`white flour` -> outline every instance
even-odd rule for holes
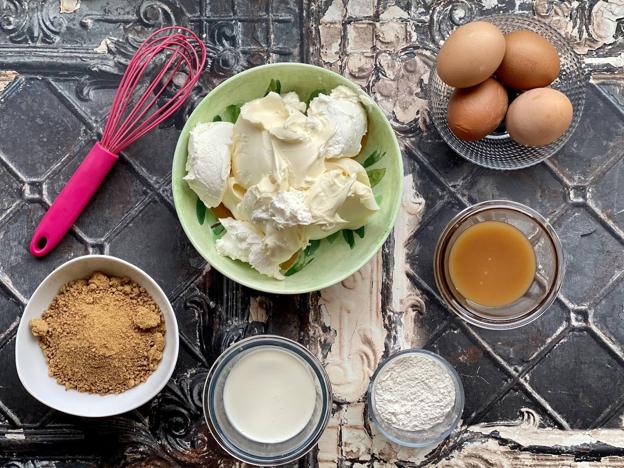
[[[397,359],[386,366],[377,380],[375,387],[375,406],[380,417],[388,424],[399,429],[413,431],[429,429],[443,421],[454,406],[455,398],[455,387],[451,376],[447,370],[429,356],[407,355]]]

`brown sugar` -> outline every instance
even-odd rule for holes
[[[147,291],[129,278],[112,277],[96,271],[90,277],[70,282],[62,287],[42,316],[30,321],[31,332],[37,337],[48,362],[49,375],[67,388],[97,394],[120,393],[145,381],[161,361],[165,344],[165,326],[162,313]]]

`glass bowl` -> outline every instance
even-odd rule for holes
[[[530,147],[519,144],[512,140],[504,128],[504,123],[493,133],[480,140],[474,141],[465,141],[456,137],[449,128],[447,117],[448,102],[454,89],[443,82],[434,69],[430,80],[429,95],[429,108],[433,122],[443,139],[456,153],[475,164],[492,169],[508,170],[525,168],[540,163],[560,150],[569,139],[577,127],[582,115],[589,75],[586,71],[582,58],[577,55],[564,37],[551,27],[536,18],[525,15],[495,15],[478,19],[497,25],[503,33],[523,29],[533,31],[548,39],[557,49],[560,59],[560,72],[558,78],[549,86],[564,93],[570,100],[573,106],[573,119],[565,134],[549,145],[540,147]]]
[[[457,427],[464,409],[465,397],[462,382],[457,372],[444,358],[430,351],[419,349],[411,349],[398,352],[390,356],[380,364],[372,377],[368,393],[368,412],[369,418],[373,423],[386,438],[395,443],[407,447],[416,448],[434,446],[442,441]],[[417,431],[410,431],[399,429],[388,424],[381,418],[377,411],[375,397],[377,381],[383,374],[388,365],[398,359],[410,355],[418,355],[430,357],[444,368],[450,375],[455,387],[455,404],[444,420],[430,429]]]
[[[244,339],[234,344],[219,356],[209,371],[203,393],[203,401],[204,415],[210,431],[221,447],[231,455],[245,463],[263,466],[271,466],[289,463],[303,456],[314,447],[326,427],[330,417],[332,397],[331,384],[323,367],[316,357],[300,344],[294,341],[274,335],[259,335]],[[316,404],[310,421],[302,431],[290,439],[279,443],[263,443],[249,439],[236,430],[226,415],[223,399],[223,389],[229,372],[240,359],[253,350],[275,348],[290,353],[306,364],[314,377],[316,388]]]
[[[439,292],[449,308],[469,323],[487,329],[514,329],[525,325],[539,318],[554,301],[561,287],[564,274],[564,261],[561,243],[552,226],[535,210],[516,202],[504,200],[494,200],[480,203],[467,208],[455,216],[444,229],[437,243],[434,256],[434,275]],[[488,307],[477,304],[465,298],[451,283],[449,271],[449,258],[451,249],[460,234],[470,227],[485,221],[498,221],[508,223],[521,231],[533,246],[536,262],[536,273],[532,284],[524,295],[511,304],[499,307]]]

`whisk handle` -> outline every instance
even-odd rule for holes
[[[65,236],[91,199],[106,176],[118,160],[118,156],[108,151],[97,141],[45,214],[36,228],[30,244],[30,253],[38,258],[49,254]]]

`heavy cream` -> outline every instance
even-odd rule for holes
[[[242,105],[239,117],[233,127],[200,124],[191,133],[187,166],[189,185],[209,207],[222,202],[234,217],[220,220],[227,231],[216,243],[216,250],[222,255],[248,263],[259,272],[282,280],[281,264],[289,260],[312,240],[321,239],[341,229],[357,229],[364,225],[379,207],[374,197],[366,171],[361,164],[351,158],[361,153],[361,140],[367,131],[367,115],[358,95],[345,86],[339,86],[327,95],[321,94],[311,101],[309,108],[293,91],[282,96],[273,92]],[[215,162],[205,162],[205,158],[214,158]],[[200,149],[203,141],[207,148]]]
[[[229,421],[239,433],[254,441],[264,443],[279,443],[294,437],[304,429],[312,417],[316,405],[317,395],[313,373],[302,360],[291,353],[274,347],[266,347],[251,352],[236,362],[226,378],[223,392],[224,408]]]

